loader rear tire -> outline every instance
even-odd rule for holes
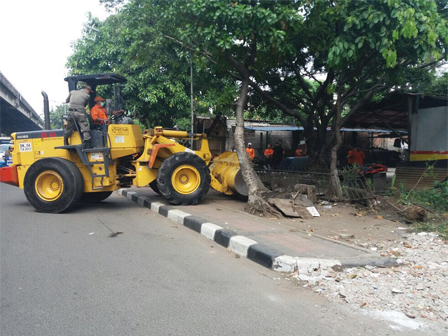
[[[104,192],[95,192],[83,193],[82,198],[81,196],[80,202],[85,203],[98,203],[108,198],[112,193],[112,191],[106,191]]]
[[[193,205],[199,203],[209,190],[211,181],[211,177],[209,169],[204,161],[200,157],[193,153],[187,152],[176,153],[164,160],[158,172],[157,183],[160,192],[171,204],[178,205]]]
[[[24,189],[25,195],[29,202],[38,212],[55,213],[60,213],[72,209],[80,200],[83,194],[84,188],[84,181],[81,173],[74,163],[61,158],[45,158],[37,161],[30,166],[26,173],[24,180]]]

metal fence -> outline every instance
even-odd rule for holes
[[[302,171],[277,170],[265,169],[256,169],[256,173],[267,188],[274,191],[285,192],[293,191],[296,184],[301,184],[314,185],[316,189],[316,195],[325,195],[327,190],[331,174],[325,173]]]
[[[315,186],[316,195],[329,197],[329,187],[331,174],[327,173],[304,171],[275,170],[267,169],[255,169],[256,172],[260,179],[267,188],[273,191],[280,192],[293,192],[295,184],[303,184]],[[365,178],[358,176],[351,179],[342,179],[341,184],[343,195],[343,200],[360,201],[375,198],[375,196],[370,185]]]

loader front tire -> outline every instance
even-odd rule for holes
[[[45,158],[37,161],[30,166],[26,173],[24,180],[24,189],[25,195],[29,202],[38,212],[53,213],[58,213],[70,210],[79,202],[83,194],[84,188],[84,181],[81,173],[74,163],[64,159],[58,158]]]
[[[94,203],[98,203],[108,198],[112,193],[112,191],[106,191],[104,192],[93,192],[83,193],[83,194],[80,200],[81,203],[89,203],[93,204]]]
[[[150,183],[149,184],[149,185],[153,191],[160,195],[161,195],[160,191],[157,184],[157,179],[156,179]]]
[[[171,204],[178,205],[192,205],[196,204],[202,200],[209,190],[211,181],[211,177],[209,169],[204,161],[200,157],[193,153],[187,152],[176,153],[164,160],[158,172],[157,185],[160,192]]]

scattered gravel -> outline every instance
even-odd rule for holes
[[[405,234],[400,241],[377,243],[357,243],[368,249],[376,249],[381,255],[395,258],[398,264],[396,267],[382,268],[371,266],[344,269],[339,271],[331,269],[316,269],[300,270],[293,274],[294,278],[298,279],[303,286],[312,287],[314,291],[327,297],[330,301],[339,302],[345,302],[363,307],[367,307],[383,311],[402,311],[409,319],[426,319],[448,323],[448,302],[447,298],[448,290],[448,243],[433,233],[422,233]]]

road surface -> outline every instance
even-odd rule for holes
[[[1,336],[27,335],[40,336],[89,335],[321,335],[394,335],[400,329],[411,335],[423,335],[436,334],[433,329],[413,330],[388,321],[382,321],[341,306],[332,305],[323,298],[276,273],[243,258],[237,258],[225,249],[200,235],[115,194],[104,202],[96,205],[85,205],[68,214],[44,214],[35,212],[20,189],[2,183],[0,187],[1,299]],[[114,232],[123,232],[113,238],[108,236]]]

